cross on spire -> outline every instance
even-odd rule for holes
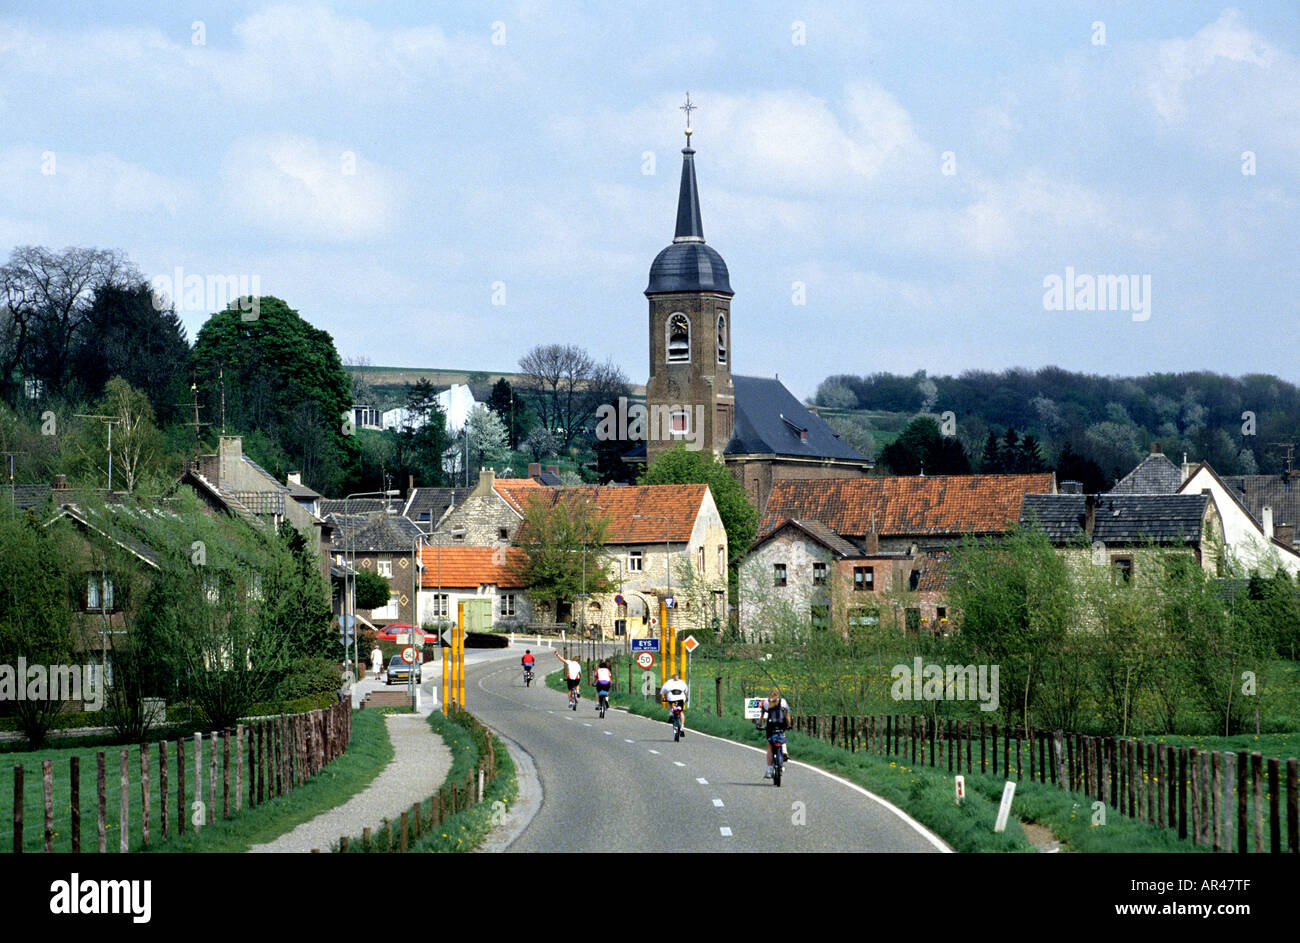
[[[692,111],[697,109],[698,105],[693,105],[690,100],[689,91],[686,94],[686,103],[678,109],[686,112],[686,127],[685,132],[688,144],[692,131],[690,124],[690,116]]]

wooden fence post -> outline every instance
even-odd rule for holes
[[[127,748],[122,748],[120,752],[120,825],[119,848],[120,853],[126,853],[129,849],[129,795],[130,791],[129,774],[129,752]]]
[[[1190,778],[1191,832],[1192,844],[1200,844],[1202,833],[1200,790],[1200,755],[1197,747],[1188,748],[1188,762]]]
[[[244,761],[243,743],[244,739],[244,725],[237,722],[235,730],[235,793],[234,810],[237,815],[242,809]]]
[[[44,852],[53,853],[53,760],[45,759],[42,764],[43,807],[44,815]]]
[[[218,752],[217,748],[218,734],[213,730],[208,736],[209,753],[208,800],[208,805],[206,821],[210,825],[216,822],[216,791],[218,775]]]
[[[1238,752],[1237,760],[1238,764],[1237,775],[1237,809],[1238,853],[1247,853],[1249,837],[1248,818],[1248,784],[1249,756],[1248,752],[1243,750]]]
[[[222,804],[222,819],[230,819],[230,787],[231,783],[230,770],[230,730],[227,726],[222,732],[222,747],[223,759],[222,763],[223,775]]]
[[[139,747],[139,752],[141,775],[142,813],[141,817],[142,825],[142,839],[143,847],[148,847],[150,843],[150,776],[148,752],[148,746],[142,743]]]
[[[106,853],[107,839],[106,759],[105,751],[98,751],[97,756],[97,851],[101,854]]]
[[[1264,851],[1262,778],[1262,753],[1254,750],[1251,754],[1252,799],[1253,803],[1255,844],[1254,852],[1259,853]]]
[[[1292,757],[1287,760],[1287,809],[1288,831],[1288,853],[1295,854],[1300,853],[1300,775],[1297,758]]]
[[[71,841],[73,854],[81,852],[81,819],[80,796],[80,757],[73,755],[70,759]]]
[[[169,837],[168,775],[168,756],[167,745],[165,741],[158,741],[160,800],[160,815],[162,840],[166,841]]]
[[[23,821],[24,799],[24,769],[21,763],[14,766],[12,821],[13,843],[13,850],[15,854],[23,852]]]
[[[1233,850],[1233,836],[1235,767],[1236,755],[1230,751],[1223,751],[1223,776],[1221,802],[1222,816],[1222,850],[1229,853]]]
[[[185,784],[185,761],[184,738],[179,736],[176,742],[177,776],[177,835],[184,835],[187,821],[185,798],[186,791]]]
[[[1268,772],[1270,821],[1269,825],[1270,837],[1270,853],[1277,854],[1281,852],[1281,822],[1280,811],[1281,785],[1279,762],[1277,758],[1270,757],[1267,764]]]
[[[1212,822],[1211,837],[1213,850],[1218,852],[1223,850],[1223,837],[1221,825],[1221,821],[1223,810],[1221,801],[1222,789],[1222,756],[1217,750],[1210,753],[1211,778],[1210,801],[1212,812]]]
[[[203,795],[202,786],[202,768],[203,738],[201,733],[195,732],[194,737],[194,797],[191,809],[197,813],[198,809],[194,809],[194,805],[198,805],[200,810],[202,806]],[[207,818],[200,815],[198,821],[194,822],[196,833],[200,830]]]

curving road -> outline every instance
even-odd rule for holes
[[[611,709],[602,721],[586,697],[575,712],[567,709],[566,696],[537,681],[525,689],[518,664],[519,653],[513,653],[469,667],[468,703],[474,714],[528,754],[540,785],[540,804],[531,820],[505,849],[511,852],[934,852],[948,849],[937,837],[860,788],[793,761],[779,789],[763,778],[765,758],[759,750],[691,731],[675,744],[669,724]],[[539,655],[539,674],[559,669],[559,661],[544,650]]]

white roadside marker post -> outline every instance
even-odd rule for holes
[[[1004,832],[1006,826],[1012,801],[1015,792],[1016,782],[1008,780],[1005,785],[994,829],[996,833]]]
[[[955,792],[956,802],[960,805],[965,796],[965,790],[964,775],[957,775],[955,778]]]

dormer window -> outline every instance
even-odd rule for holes
[[[719,315],[717,322],[717,359],[718,363],[723,364],[727,363],[726,321],[724,315]]]
[[[690,362],[690,324],[685,314],[678,312],[670,315],[667,326],[667,354],[666,358],[668,362]]]

